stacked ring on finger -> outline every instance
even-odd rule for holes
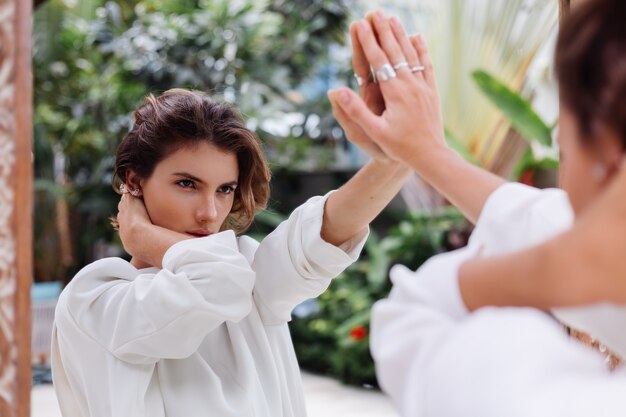
[[[425,69],[426,68],[422,65],[418,65],[410,68],[410,71],[413,73],[419,72],[423,72]]]
[[[376,72],[376,79],[379,81],[386,81],[390,79],[395,78],[397,75],[394,69],[389,63],[384,63]]]
[[[399,70],[403,68],[408,68],[409,66],[408,62],[404,61],[398,63],[394,65],[393,66],[394,70]]]
[[[358,85],[359,86],[360,86],[364,85],[365,81],[366,80],[362,77],[355,73],[354,72],[354,76]]]

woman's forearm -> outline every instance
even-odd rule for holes
[[[347,241],[368,225],[396,195],[411,173],[410,169],[403,164],[393,163],[382,163],[373,159],[360,170],[345,184],[328,198],[325,208],[321,235],[325,241],[337,246]]]
[[[626,245],[626,217],[626,195],[623,190],[626,183],[626,171],[621,171],[600,197],[577,218],[573,228],[540,245],[515,253],[489,258],[478,258],[466,262],[459,268],[459,284],[464,301],[470,311],[485,306],[528,306],[543,309],[576,306],[600,302],[626,303],[626,256],[623,251]]]
[[[619,248],[624,246],[612,246],[595,227],[592,231],[584,224],[554,238],[543,244],[515,253],[494,257],[473,259],[462,264],[459,270],[459,285],[464,302],[470,311],[486,306],[527,306],[545,310],[561,307],[572,307],[601,302],[626,303],[626,258]]]
[[[426,155],[412,154],[407,160],[411,167],[427,182],[440,192],[445,198],[462,212],[468,220],[474,223],[478,220],[483,207],[489,196],[499,187],[506,182],[504,179],[484,169],[469,163],[453,150],[444,146],[433,146]]]
[[[162,263],[164,255],[171,246],[180,241],[192,238],[185,235],[162,227],[147,223],[138,223],[129,230],[130,234],[124,241],[124,246],[127,252],[132,255],[134,265],[139,268],[151,266],[162,268]]]
[[[545,299],[546,291],[536,284],[544,284],[538,275],[542,270],[542,266],[545,262],[542,252],[536,248],[532,248],[519,252],[486,258],[477,258],[467,261],[460,266],[458,274],[460,291],[464,302],[469,311],[473,311],[484,306],[527,306],[545,309],[549,307],[549,302]]]
[[[576,240],[577,229],[562,234],[541,245],[510,254],[486,258],[478,258],[465,262],[459,269],[459,286],[463,300],[468,310],[473,311],[484,306],[507,306],[532,307],[544,310],[561,307],[571,307],[605,301],[621,303],[626,302],[626,280],[620,280],[614,272],[615,268],[609,265],[618,261],[616,257],[611,260],[589,241]]]

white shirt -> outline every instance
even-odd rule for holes
[[[518,184],[505,184],[490,196],[466,248],[433,257],[414,273],[398,265],[392,269],[391,276],[394,286],[388,298],[375,304],[372,314],[371,347],[381,388],[391,396],[403,417],[429,416],[440,417],[469,415],[473,417],[520,416],[626,416],[626,372],[609,373],[603,359],[598,353],[567,337],[556,321],[544,313],[529,308],[485,308],[469,315],[459,292],[457,273],[460,264],[470,258],[514,251],[545,240],[570,226],[573,218],[565,193],[560,190],[538,190]],[[588,331],[603,342],[613,341],[610,347],[618,353],[626,351],[626,315],[624,306],[604,305],[554,311],[557,315],[575,328]],[[596,309],[603,310],[602,322],[597,322]]]
[[[306,415],[299,371],[287,325],[293,308],[305,299],[317,296],[327,288],[331,280],[358,257],[367,236],[366,229],[338,248],[322,240],[320,234],[325,198],[315,197],[294,211],[292,215],[260,243],[248,237],[236,238],[231,230],[207,237],[181,241],[170,248],[163,258],[163,269],[151,268],[138,270],[120,258],[104,258],[83,268],[63,291],[56,310],[52,359],[54,384],[64,417],[157,417],[232,416],[279,417],[302,416]]]

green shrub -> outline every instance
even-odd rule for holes
[[[329,289],[315,300],[309,300],[296,308],[290,327],[298,359],[302,368],[316,372],[331,375],[346,383],[367,386],[377,386],[373,362],[369,350],[369,328],[371,308],[374,302],[387,296],[390,289],[388,271],[393,264],[400,263],[415,269],[434,254],[464,246],[469,235],[469,225],[460,213],[452,208],[434,214],[408,212],[405,219],[391,229],[386,237],[380,239],[374,232],[370,235],[361,258],[333,281]]]

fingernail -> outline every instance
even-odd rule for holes
[[[350,94],[346,91],[340,91],[339,94],[339,98],[340,100],[343,104],[347,104],[350,100]]]
[[[385,17],[384,12],[381,10],[379,10],[375,12],[376,16],[380,19],[384,19]]]
[[[364,20],[362,20],[359,22],[359,26],[361,30],[365,31],[369,30],[369,23],[366,21]]]
[[[394,16],[390,18],[390,20],[391,24],[397,27],[400,27],[401,25],[401,23],[399,19],[395,16]]]

